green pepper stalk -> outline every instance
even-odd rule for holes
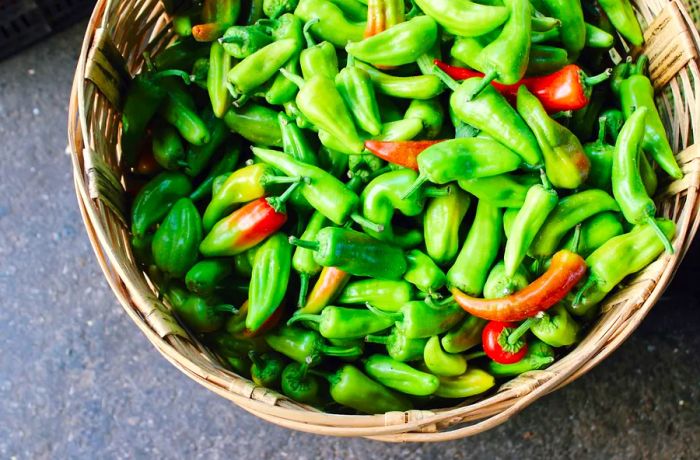
[[[292,266],[299,275],[300,279],[300,286],[297,307],[302,308],[306,302],[306,297],[308,290],[310,278],[321,271],[321,267],[314,259],[314,251],[297,246],[292,259]],[[303,240],[315,240],[318,233],[326,224],[326,218],[320,212],[315,211],[310,218],[304,231],[300,237]]]
[[[433,74],[403,77],[391,75],[383,72],[367,64],[360,62],[356,62],[355,66],[365,71],[369,75],[373,82],[378,93],[397,98],[414,99],[424,100],[433,98],[439,95],[444,91],[445,87],[439,78]]]
[[[649,223],[656,230],[659,237],[670,254],[674,252],[673,247],[663,231],[657,227],[655,219],[656,207],[652,199],[647,194],[639,170],[639,157],[641,153],[642,140],[645,134],[646,120],[648,111],[646,107],[639,107],[626,121],[616,143],[613,160],[612,177],[613,193],[627,221],[633,224]]]
[[[431,49],[438,39],[438,28],[435,20],[428,16],[418,16],[357,42],[351,42],[345,48],[349,55],[376,66],[398,66],[414,62],[422,55]]]
[[[458,188],[446,196],[433,198],[425,209],[424,218],[424,236],[427,253],[434,261],[441,265],[452,262],[459,251],[459,232],[461,224],[469,208],[471,201],[469,195]]]
[[[321,406],[325,401],[321,394],[321,380],[316,376],[308,372],[308,365],[305,363],[298,363],[294,362],[287,365],[284,369],[281,376],[281,387],[283,394],[292,399],[303,404],[308,404],[314,406]]]
[[[424,235],[418,230],[405,231],[401,233],[394,229],[392,222],[396,210],[409,217],[416,216],[422,213],[425,205],[426,197],[444,196],[451,193],[451,188],[424,187],[417,193],[407,196],[409,190],[418,179],[418,175],[415,171],[408,169],[401,169],[382,174],[372,180],[363,191],[361,196],[364,217],[383,226],[381,233],[367,229],[367,233],[375,238],[385,241],[392,242],[401,247],[411,247],[420,244]]]
[[[426,366],[431,373],[438,376],[453,377],[464,374],[467,369],[467,360],[463,355],[457,354],[451,354],[444,351],[441,345],[439,336],[433,336],[428,341],[424,350],[424,361]]]
[[[268,29],[264,26],[260,24],[241,26],[236,25],[228,28],[222,37],[217,40],[222,45],[226,54],[237,59],[244,59],[273,42],[273,37],[268,33]]]
[[[314,251],[314,258],[316,262],[325,267],[334,267],[356,276],[364,276],[382,279],[400,279],[405,272],[407,267],[404,253],[401,249],[388,243],[374,239],[370,236],[349,229],[333,227],[327,227],[320,230],[315,240],[311,241],[302,240],[290,236],[290,243],[296,246],[300,246]]]
[[[576,189],[584,182],[588,175],[590,167],[590,163],[579,140],[573,133],[550,117],[541,102],[523,85],[518,89],[517,98],[517,110],[535,135],[544,157],[544,164],[548,179],[558,188]]]
[[[362,350],[359,346],[343,347],[332,346],[326,344],[318,332],[311,330],[288,326],[282,326],[266,334],[264,337],[265,342],[274,350],[299,363],[307,363],[311,366],[318,364],[323,356],[349,357],[354,356],[358,356],[362,354]]]
[[[208,142],[202,145],[192,145],[187,149],[185,173],[192,177],[196,177],[200,175],[208,165],[220,146],[226,141],[230,133],[225,124],[222,120],[216,117],[212,110],[206,108],[203,114],[203,120],[210,135]]]
[[[367,306],[371,311],[382,317],[393,320],[397,329],[400,329],[403,334],[408,338],[424,338],[440,334],[448,330],[460,321],[465,315],[464,311],[453,303],[442,308],[434,308],[424,301],[412,301],[405,304],[398,312],[387,312],[377,309],[368,303]]]
[[[523,161],[532,168],[539,168],[542,163],[542,154],[536,138],[525,122],[505,99],[493,86],[489,85],[480,92],[478,97],[468,101],[468,95],[481,84],[482,78],[472,78],[465,80],[461,85],[456,82],[436,65],[433,72],[442,79],[446,85],[454,91],[450,99],[450,107],[461,121],[487,134],[522,157]]]
[[[319,18],[314,18],[306,23],[303,28],[303,33],[306,43],[306,48],[300,53],[300,63],[303,79],[310,79],[316,75],[322,75],[334,80],[339,72],[338,58],[335,47],[327,41],[322,42],[317,44],[311,35],[310,28],[315,24],[319,22]]]
[[[240,108],[234,107],[229,110],[224,117],[224,120],[229,129],[237,133],[250,142],[255,145],[282,147],[283,144],[282,137],[278,122],[278,112],[267,107],[253,103],[249,103]]]
[[[194,293],[206,297],[212,295],[221,284],[225,280],[233,273],[233,264],[231,260],[221,259],[206,259],[198,262],[190,268],[185,277],[185,281],[188,289]]]
[[[645,224],[637,226],[630,232],[610,239],[587,257],[586,262],[590,270],[590,274],[587,280],[578,290],[571,304],[567,306],[572,314],[579,316],[584,316],[627,276],[641,270],[655,260],[664,251],[664,247],[654,227],[660,228],[668,240],[674,236],[676,227],[674,222],[667,219],[656,219],[655,225]]]
[[[195,263],[199,255],[198,247],[202,239],[202,225],[200,216],[197,209],[189,198],[180,198],[172,207],[154,235],[152,242],[153,259],[159,270],[171,277],[183,277]]]
[[[171,208],[179,199],[187,196],[193,188],[188,177],[178,172],[170,172],[166,171],[154,177],[140,190],[134,201],[131,211],[131,228],[133,236],[138,238],[143,237],[150,229],[161,221],[168,213]]]
[[[474,221],[463,246],[455,262],[447,274],[448,285],[459,289],[472,295],[481,295],[489,270],[498,256],[502,239],[502,211],[486,201],[480,200],[477,205]]]
[[[509,364],[503,364],[492,361],[489,362],[488,367],[490,373],[497,378],[514,377],[526,372],[541,369],[549,365],[555,360],[553,349],[548,345],[538,340],[533,340],[529,345],[528,350],[523,359],[515,363]]]
[[[601,212],[610,211],[618,212],[620,208],[614,198],[604,191],[596,189],[591,189],[568,196],[560,200],[557,206],[550,214],[535,238],[528,252],[531,257],[542,259],[549,257],[556,251],[565,235],[578,224],[591,217]]]
[[[665,129],[654,100],[654,91],[650,79],[642,73],[648,58],[643,54],[632,69],[632,74],[621,82],[619,92],[620,104],[626,119],[631,118],[636,109],[647,108],[642,143],[642,149],[650,155],[662,169],[674,179],[679,179],[684,176],[674,156],[667,137]]]
[[[454,377],[439,377],[440,385],[434,395],[442,398],[457,399],[461,399],[480,394],[485,392],[492,388],[495,384],[495,380],[493,376],[483,370],[476,368],[469,368],[464,374]]]
[[[359,304],[363,305],[368,302],[380,309],[386,311],[397,311],[406,303],[412,300],[414,295],[414,289],[412,285],[406,281],[402,280],[388,280],[364,279],[349,283],[341,293],[337,300],[338,304]]]
[[[418,370],[400,361],[395,360],[388,356],[374,354],[365,359],[364,364],[364,369],[367,374],[375,380],[387,387],[406,394],[417,396],[426,396],[430,395],[436,391],[439,385],[439,380],[436,376],[429,373]]]
[[[553,347],[558,347],[569,346],[573,344],[577,341],[580,330],[580,326],[572,317],[563,304],[559,303],[551,309],[525,321],[526,322],[531,321],[529,329],[535,336],[543,342]]]
[[[564,249],[568,249],[579,254],[583,257],[588,257],[591,253],[611,239],[624,233],[623,227],[617,214],[609,212],[603,212],[592,217],[586,220],[581,224],[578,239],[574,233],[560,246]]]
[[[283,357],[276,353],[272,352],[260,353],[254,350],[248,352],[248,356],[252,362],[250,373],[253,381],[258,385],[266,388],[275,389],[279,387],[285,364]]]
[[[499,208],[520,208],[524,203],[527,193],[531,186],[540,181],[534,175],[517,176],[506,174],[502,175],[458,181],[460,188],[472,194],[481,201],[488,201],[493,206]]]
[[[398,328],[394,327],[389,335],[383,336],[370,335],[365,338],[365,342],[385,345],[387,352],[392,359],[402,362],[416,361],[422,359],[425,346],[427,342],[428,338],[417,338],[415,339],[409,338]]]
[[[246,327],[254,333],[270,317],[274,314],[281,305],[287,290],[291,266],[292,248],[288,241],[287,236],[281,233],[276,233],[267,239],[256,252],[250,284],[248,313],[246,319]]]
[[[487,321],[472,315],[467,315],[463,322],[455,326],[444,335],[440,341],[442,348],[448,353],[454,354],[464,352],[476,346],[481,344],[481,337],[483,328]]]
[[[448,32],[455,35],[469,37],[480,36],[490,32],[502,25],[509,17],[509,10],[502,6],[483,5],[466,0],[415,0],[416,5],[427,15],[434,18]]]
[[[407,269],[403,277],[405,280],[414,285],[422,292],[432,297],[440,297],[439,291],[447,282],[446,275],[428,255],[417,249],[413,249],[406,253]],[[377,308],[382,308],[378,304]]]
[[[322,38],[337,47],[344,47],[350,42],[362,41],[366,24],[363,22],[350,22],[344,15],[342,10],[335,4],[326,0],[300,0],[299,5],[293,13],[305,22],[318,18],[318,22],[312,25],[311,30],[315,36]]]
[[[185,90],[184,86],[178,81],[168,80],[161,83],[168,93],[158,111],[158,112],[166,121],[176,127],[183,138],[193,145],[200,146],[207,144],[210,140],[210,133],[206,124],[196,112],[195,102],[191,94]]]
[[[436,139],[440,134],[442,130],[445,118],[444,110],[441,102],[436,98],[423,100],[414,99],[409,105],[404,114],[404,119],[416,119],[421,120],[423,126],[422,135],[428,139]],[[430,64],[432,70],[432,60]]]
[[[552,189],[547,189],[541,185],[533,185],[527,195],[525,202],[515,218],[505,247],[504,260],[505,276],[512,278],[525,257],[530,246],[549,215],[555,208],[558,202],[558,194]]]
[[[283,39],[272,43],[262,48],[235,65],[227,74],[227,78],[238,96],[248,95],[272,78],[292,56],[297,50],[298,46],[296,41],[292,39]]]
[[[354,66],[354,58],[350,55],[348,58],[347,66],[339,73],[335,77],[335,83],[337,88],[359,128],[374,136],[379,135],[382,130],[382,126],[380,113],[373,84],[368,74],[364,71]]]
[[[286,324],[290,325],[300,321],[309,321],[318,323],[318,331],[324,338],[331,339],[344,339],[361,338],[374,333],[382,331],[389,328],[393,325],[394,321],[388,318],[376,315],[371,311],[363,309],[331,306],[326,306],[319,315],[309,314],[294,314]]]
[[[424,150],[417,158],[418,168],[420,173],[414,183],[402,197],[405,199],[420,188],[422,184],[429,181],[436,184],[444,184],[457,180],[465,180],[498,175],[515,170],[521,165],[522,161],[520,156],[494,139],[479,137],[461,138],[448,140],[433,145]]]
[[[194,295],[189,297],[182,303],[176,303],[172,304],[173,309],[178,317],[183,321],[185,325],[197,333],[210,333],[218,330],[223,326],[225,319],[224,313],[233,314],[237,313],[237,309],[231,305],[225,304],[221,304],[211,305],[206,299]]]
[[[182,139],[177,131],[173,126],[163,122],[162,120],[156,120],[152,132],[152,148],[153,156],[156,162],[165,169],[170,170],[175,170],[180,168],[187,163],[185,161],[185,149]]]
[[[364,227],[378,232],[382,232],[382,227],[370,221],[357,213],[357,209],[360,203],[360,199],[353,191],[348,189],[341,181],[319,167],[300,162],[282,152],[254,147],[252,149],[254,155],[264,162],[278,169],[289,176],[302,175],[309,178],[309,182],[301,187],[302,193],[312,207],[320,212],[331,221],[338,225],[343,225],[352,220]]]

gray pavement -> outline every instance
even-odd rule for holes
[[[73,189],[69,157],[64,154],[68,93],[85,25],[78,25],[0,64],[0,458],[310,458],[338,459],[397,458],[697,458],[700,439],[700,315],[697,244],[664,298],[633,337],[599,367],[571,385],[539,401],[506,424],[475,438],[440,444],[390,445],[358,439],[338,439],[292,432],[261,421],[194,383],[164,360],[125,315],[103,279],[84,232]]]

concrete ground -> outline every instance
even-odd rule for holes
[[[0,350],[0,458],[300,458],[348,459],[389,458],[697,458],[700,439],[700,315],[697,244],[667,294],[636,333],[604,363],[573,384],[539,401],[509,422],[479,437],[440,444],[390,445],[358,439],[336,439],[292,432],[259,420],[199,386],[165,361],[152,347],[123,312],[102,277],[85,234],[74,196],[69,157],[64,154],[68,93],[85,25],[74,27],[0,64]]]

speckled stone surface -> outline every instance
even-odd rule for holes
[[[255,418],[199,386],[163,360],[122,311],[104,280],[85,235],[73,190],[69,156],[64,154],[68,93],[85,25],[79,25],[0,64],[0,458],[207,458],[293,459],[459,458],[697,458],[700,439],[700,313],[697,248],[691,252],[671,288],[639,330],[603,364],[564,389],[547,396],[504,425],[478,437],[440,444],[390,445],[358,439],[329,438],[287,431]]]

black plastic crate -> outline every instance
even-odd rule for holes
[[[72,24],[88,15],[94,5],[94,0],[0,0],[0,60],[41,39]]]

